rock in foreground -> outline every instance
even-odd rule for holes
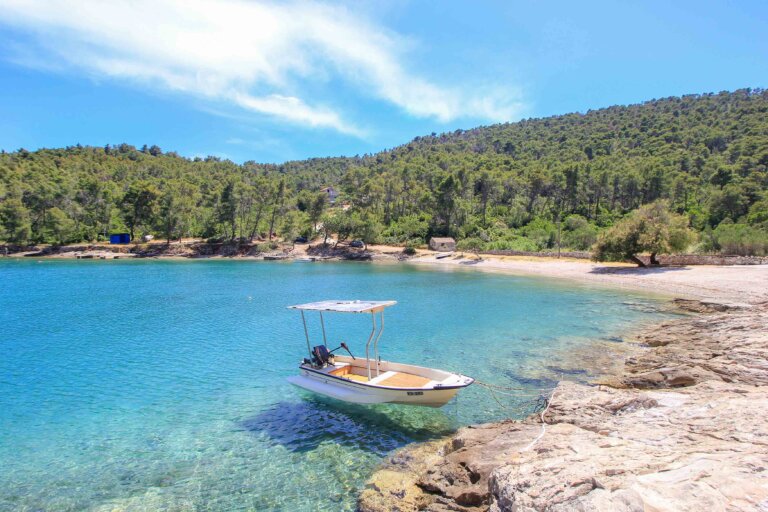
[[[645,334],[662,343],[641,355],[625,376],[630,385],[641,386],[636,375],[671,368],[690,377],[673,390],[668,377],[652,383],[653,390],[625,389],[560,382],[545,416],[544,435],[537,417],[520,422],[511,421],[464,428],[446,442],[406,448],[391,458],[360,496],[359,509],[365,511],[395,510],[462,511],[693,511],[768,510],[768,398],[762,383],[767,383],[765,318],[768,308],[764,305],[744,310],[724,312],[671,322]],[[386,475],[388,486],[380,483]]]

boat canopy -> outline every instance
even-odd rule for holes
[[[288,306],[289,309],[295,309],[305,311],[335,312],[356,313],[374,313],[382,311],[384,308],[395,305],[397,301],[372,301],[350,300],[327,300],[317,302]]]

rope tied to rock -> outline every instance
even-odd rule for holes
[[[476,379],[473,383],[484,387],[495,390],[512,391],[522,391],[529,395],[532,394],[538,394],[551,392],[552,388],[531,388],[508,386],[503,386],[489,383],[481,381]],[[532,392],[538,392],[536,393],[530,393]]]
[[[497,385],[475,380],[475,384],[477,384],[488,389],[493,399],[505,410],[510,410],[497,398],[496,393],[514,397],[525,396],[537,396],[536,403],[534,409],[534,413],[540,411],[540,418],[542,427],[540,433],[531,443],[520,451],[527,451],[533,448],[536,444],[545,435],[547,423],[545,417],[555,396],[555,389],[549,388],[527,388]],[[515,391],[515,393],[508,393],[504,391]],[[550,392],[552,394],[547,396]]]
[[[547,424],[544,417],[548,411],[551,404],[554,399],[555,394],[555,390],[553,390],[551,395],[547,401],[546,407],[542,411],[540,415],[542,426],[541,432],[529,445],[525,447],[522,451],[528,451],[544,436],[546,429]]]
[[[529,401],[535,404],[532,412],[536,413],[548,407],[549,398],[546,395],[552,391],[552,388],[527,388],[497,385],[475,380],[475,384],[488,389],[491,396],[502,409],[509,411],[513,410],[503,404],[496,395],[499,394],[514,397],[529,397],[533,398]],[[526,412],[520,410],[523,408],[521,406],[516,412]]]

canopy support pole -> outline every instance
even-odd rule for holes
[[[308,352],[310,357],[310,361],[312,358],[312,353],[309,340],[308,331],[305,318],[304,312],[302,309],[301,313],[304,330],[307,344]]]
[[[320,319],[322,330],[323,336],[323,340],[324,344],[327,348],[328,345],[327,344],[326,333],[324,325],[323,314],[324,313],[320,312]]]
[[[384,309],[382,309],[380,315],[381,326],[378,334],[374,342],[374,354],[376,361],[376,372],[377,378],[380,374],[379,359],[378,348],[378,344],[379,340],[383,333],[384,327]]]
[[[369,356],[369,349],[370,345],[375,333],[376,329],[376,320],[375,313],[372,312],[372,330],[370,335],[366,344],[366,350],[367,370],[368,380],[371,381],[371,364]]]

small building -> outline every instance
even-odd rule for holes
[[[443,252],[450,252],[456,250],[456,243],[454,239],[449,237],[432,237],[429,241],[429,248],[434,251]]]
[[[116,233],[114,234],[110,234],[110,244],[128,244],[132,241],[129,233]]]
[[[322,193],[323,192],[327,195],[328,199],[331,204],[334,204],[338,195],[337,191],[331,186],[321,189]]]

